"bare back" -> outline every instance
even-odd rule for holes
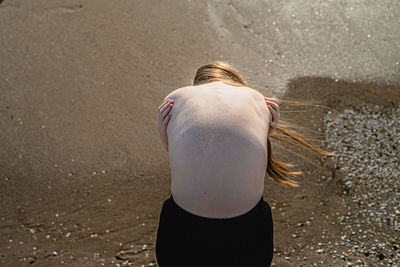
[[[185,87],[175,91],[165,98],[174,99],[174,106],[167,130],[170,166],[172,176],[171,193],[176,203],[187,211],[200,216],[216,218],[227,218],[240,215],[248,211],[257,204],[263,194],[267,160],[267,139],[269,127],[269,112],[262,95],[253,89],[245,87],[237,87],[218,82],[214,82],[201,85]]]

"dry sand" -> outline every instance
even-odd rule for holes
[[[5,0],[0,2],[0,145],[1,260],[1,266],[57,266],[63,263],[75,266],[112,266],[125,263],[138,266],[155,264],[155,236],[162,203],[170,195],[170,173],[167,153],[163,150],[157,129],[157,107],[168,93],[177,88],[190,84],[198,66],[216,60],[225,60],[236,66],[253,86],[268,96],[313,100],[332,109],[340,110],[365,103],[393,106],[399,106],[400,30],[400,4],[396,1],[294,1],[287,3],[272,1],[89,1],[85,0],[49,1]],[[309,248],[323,242],[336,242],[343,227],[332,214],[344,214],[341,199],[351,197],[343,194],[342,173],[334,167],[333,161],[323,161],[312,155],[307,155],[309,162],[276,148],[277,157],[295,164],[304,174],[297,178],[303,185],[295,189],[287,188],[266,179],[264,197],[273,208],[276,251],[273,264],[277,266],[328,266],[333,264],[329,252],[319,254]],[[324,138],[324,115],[328,109],[313,107],[288,107],[283,104],[281,117],[316,132],[306,132],[319,145]],[[128,261],[117,259],[116,254],[122,250],[132,250]]]

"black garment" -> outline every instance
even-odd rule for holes
[[[163,203],[160,217],[159,226],[157,231],[156,252],[157,261],[160,267],[178,267],[182,266],[189,267],[195,266],[210,267],[216,266],[221,267],[227,266],[254,267],[263,267],[270,266],[273,256],[273,221],[270,207],[266,201],[262,197],[256,206],[245,214],[230,218],[209,218],[196,215],[185,210],[176,204],[172,196]]]

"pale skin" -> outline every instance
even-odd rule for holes
[[[184,87],[174,91],[167,96],[159,108],[159,120],[158,124],[163,145],[169,155],[171,175],[171,191],[174,201],[181,207],[188,211],[201,216],[216,218],[227,218],[239,215],[251,209],[259,200],[263,193],[265,172],[267,164],[267,137],[276,129],[279,119],[279,108],[275,99],[266,98],[260,93],[248,87],[237,87],[220,82],[213,82],[200,85]]]
[[[159,118],[158,119],[158,126],[161,139],[163,147],[164,147],[168,153],[168,142],[167,129],[168,123],[172,115],[172,111],[174,104],[174,100],[168,99],[158,107]],[[279,107],[275,98],[270,98],[264,97],[266,105],[267,105],[271,115],[270,122],[270,128],[268,135],[272,134],[275,130],[278,125],[279,119],[280,118]]]

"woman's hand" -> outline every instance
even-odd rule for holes
[[[272,134],[275,130],[277,128],[280,116],[279,109],[279,107],[277,103],[277,100],[273,98],[269,98],[265,97],[265,101],[269,109],[271,115],[270,122],[270,129],[268,135],[268,136]]]
[[[168,143],[167,130],[167,126],[172,115],[171,111],[173,107],[173,100],[167,99],[166,101],[161,104],[158,108],[159,112],[158,126],[161,138],[162,143],[167,152],[168,152]]]

